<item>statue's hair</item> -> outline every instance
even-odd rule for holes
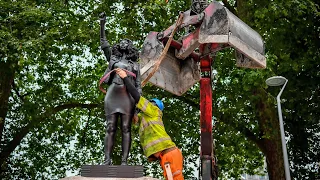
[[[134,46],[132,41],[128,39],[121,39],[120,42],[124,40],[128,42],[128,46],[126,51],[124,53],[126,53],[127,57],[131,60],[133,61],[137,61],[138,57],[139,57],[139,53],[138,49]],[[120,43],[115,44],[112,48],[112,54],[119,57],[122,57],[123,55],[123,52],[120,51]]]

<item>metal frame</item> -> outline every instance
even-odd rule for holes
[[[266,60],[264,56],[264,43],[260,35],[234,15],[218,2],[214,1],[201,13],[196,15],[190,15],[190,10],[183,12],[183,19],[180,28],[186,27],[191,25],[195,27],[194,32],[189,32],[178,41],[172,40],[167,55],[163,60],[163,64],[161,64],[159,69],[149,81],[151,83],[170,92],[179,96],[189,89],[189,88],[200,80],[200,100],[201,150],[200,154],[201,158],[201,171],[202,179],[207,180],[217,179],[215,168],[216,164],[213,152],[212,119],[212,96],[211,71],[213,60],[209,55],[227,47],[233,47],[236,51],[237,66],[248,68],[266,68]],[[169,28],[162,32],[150,32],[145,41],[140,55],[142,68],[141,73],[142,79],[146,77],[150,71],[163,50],[166,43],[176,24],[172,24]],[[190,60],[197,63],[187,66],[181,66],[186,62],[190,62]],[[181,71],[189,75],[187,79],[181,79],[184,75]],[[194,51],[198,48],[199,51]]]

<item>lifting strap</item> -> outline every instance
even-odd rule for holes
[[[175,27],[172,32],[171,35],[170,35],[165,47],[157,61],[154,65],[154,67],[147,77],[142,81],[141,86],[144,87],[148,81],[154,74],[158,69],[162,61],[166,55],[169,48],[174,35],[178,27],[179,26],[181,25],[183,17],[183,13],[180,13],[179,17],[176,23]]]
[[[102,87],[102,84],[107,77],[110,76],[111,73],[115,71],[115,69],[106,74],[100,79],[99,83],[99,87],[100,91],[101,91],[105,94],[106,94],[106,90]],[[125,70],[123,71],[127,72],[127,74],[133,76],[135,79],[136,77],[136,75],[134,73],[124,69],[121,70]]]

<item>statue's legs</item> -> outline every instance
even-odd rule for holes
[[[109,165],[111,165],[111,156],[114,145],[116,132],[117,126],[117,120],[119,116],[119,114],[117,113],[113,114],[111,114],[106,116],[107,124],[106,130],[106,134],[104,143],[105,155],[105,160],[104,164]]]
[[[127,160],[129,153],[131,145],[131,123],[133,115],[129,115],[123,114],[121,116],[121,121],[122,139],[122,156],[121,165],[127,165]]]

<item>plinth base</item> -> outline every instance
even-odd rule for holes
[[[68,177],[60,179],[61,180],[160,180],[155,178],[150,177],[146,177],[134,178],[105,178],[101,177],[103,178],[99,177],[88,177],[74,176],[70,176],[72,177]]]
[[[143,177],[143,166],[136,166],[118,165],[83,165],[81,169],[81,176],[84,177],[102,177],[121,178],[138,178]]]

